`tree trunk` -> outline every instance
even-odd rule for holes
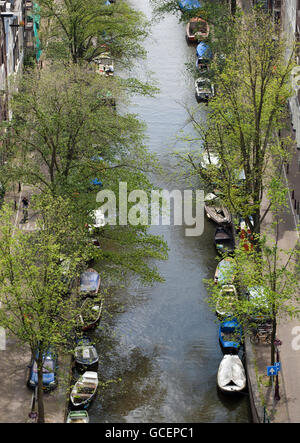
[[[38,373],[38,390],[37,394],[38,404],[38,423],[43,423],[45,422],[44,409],[43,394],[44,396],[43,389],[43,356],[41,352],[39,350],[38,363],[37,361]]]
[[[272,327],[271,344],[271,365],[273,366],[275,362],[275,347],[274,342],[276,338],[276,328],[277,326],[276,317],[274,317],[272,323]]]

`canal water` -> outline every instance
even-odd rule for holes
[[[165,281],[146,288],[134,280],[130,284],[107,297],[104,326],[95,333],[100,360],[99,377],[107,386],[100,387],[98,396],[91,406],[89,412],[91,422],[106,423],[153,423],[247,422],[251,420],[247,393],[239,398],[228,398],[218,393],[216,385],[217,371],[222,355],[218,340],[218,328],[215,315],[209,308],[206,302],[207,293],[202,279],[212,277],[217,263],[213,243],[214,226],[206,220],[204,234],[199,237],[185,237],[185,227],[175,226],[159,226],[151,229],[153,233],[163,235],[170,249],[168,260],[156,263]],[[155,98],[135,97],[130,111],[138,113],[147,125],[148,149],[157,154],[164,171],[163,175],[156,175],[153,179],[155,186],[167,189],[189,189],[190,184],[177,174],[172,154],[176,150],[186,150],[190,147],[175,137],[183,130],[192,135],[192,130],[187,123],[187,112],[184,105],[195,106],[193,80],[186,70],[185,64],[195,58],[195,46],[189,46],[185,39],[185,26],[178,23],[178,17],[170,15],[163,20],[152,25],[152,34],[144,44],[148,52],[147,62],[139,67],[140,75],[151,70],[161,91]],[[151,17],[151,9],[148,0],[130,0],[134,7]],[[202,112],[206,112],[205,105]]]

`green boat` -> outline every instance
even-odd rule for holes
[[[79,411],[70,411],[67,418],[67,423],[89,423],[89,417],[87,411],[81,410]]]

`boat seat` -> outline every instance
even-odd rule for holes
[[[90,397],[91,395],[92,394],[87,394],[79,393],[81,394],[77,394],[75,395],[79,397],[79,399],[85,399]]]

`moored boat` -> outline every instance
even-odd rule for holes
[[[80,411],[70,411],[68,415],[66,423],[89,423],[89,417],[87,411],[83,410],[78,410]]]
[[[99,358],[97,351],[90,338],[85,336],[77,340],[77,345],[74,352],[75,365],[81,369],[85,369],[90,368],[98,364]]]
[[[215,234],[214,240],[216,249],[220,254],[226,253],[231,255],[234,251],[235,245],[234,236],[232,230],[232,226],[230,225],[228,226],[220,226],[216,229]]]
[[[221,323],[219,327],[219,339],[222,347],[226,350],[231,350],[235,349],[236,350],[240,347],[242,339],[242,329],[240,324],[236,318],[229,317],[224,319]]]
[[[211,79],[201,77],[195,80],[195,93],[197,101],[207,101],[212,98],[213,98],[215,93],[214,90],[214,86],[210,80]]]
[[[200,58],[197,58],[196,61],[196,68],[200,73],[202,75],[206,73],[209,69],[209,60]]]
[[[230,316],[234,315],[234,309],[236,304],[238,300],[238,295],[236,289],[234,285],[223,285],[221,289],[220,290],[218,298],[216,305],[216,311],[217,315],[221,317]]]
[[[80,282],[79,291],[80,295],[85,296],[94,296],[98,294],[100,287],[100,283],[101,281],[100,276],[98,272],[91,268],[90,268],[80,274]]]
[[[208,218],[220,225],[225,224],[230,224],[232,220],[231,214],[230,213],[226,206],[224,206],[216,194],[210,193],[205,196],[204,203],[204,208]]]
[[[195,17],[190,20],[186,26],[186,35],[187,41],[192,42],[203,40],[207,38],[208,38],[209,32],[209,26],[207,22],[203,19],[199,17]]]
[[[105,75],[106,77],[113,76],[114,74],[114,64],[109,52],[103,52],[98,58],[94,59],[94,60],[97,65],[97,72],[102,75]]]
[[[79,407],[85,409],[87,408],[95,395],[97,390],[98,384],[98,376],[96,372],[90,371],[86,371],[79,379],[75,384],[71,392],[70,399],[72,404],[75,408]]]
[[[103,300],[98,301],[98,302],[91,299],[87,298],[82,305],[80,311],[78,318],[78,325],[80,329],[84,332],[95,328],[99,324],[102,312]]]
[[[207,62],[210,62],[212,58],[212,52],[209,45],[208,44],[204,42],[200,42],[197,46],[196,51],[197,58],[203,60],[207,60]]]
[[[231,257],[226,257],[218,263],[216,269],[214,278],[214,282],[219,285],[232,284],[234,280],[236,271],[236,264],[233,258]]]
[[[201,7],[201,2],[200,4],[199,0],[177,0],[178,5],[181,10],[184,11],[190,11]]]
[[[238,355],[225,354],[219,366],[217,377],[217,384],[219,388],[222,392],[229,393],[237,393],[243,391],[246,387],[246,377],[244,368],[242,363]]]

